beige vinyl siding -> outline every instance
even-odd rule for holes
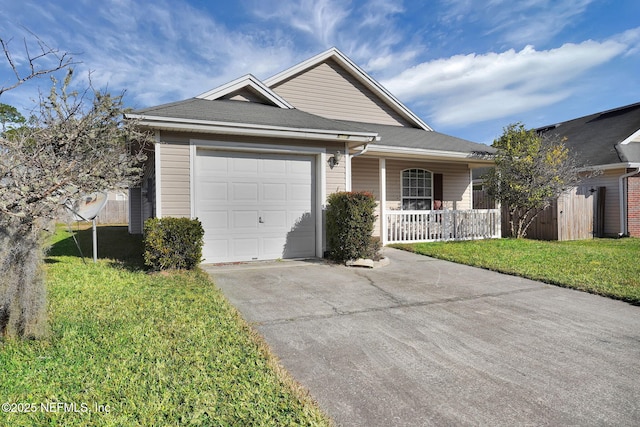
[[[191,217],[190,190],[190,148],[188,142],[166,140],[156,146],[156,150],[160,152],[161,171],[160,175],[161,179],[159,187],[160,187],[161,215],[164,217]]]
[[[245,88],[239,90],[221,98],[221,99],[225,99],[237,101],[242,101],[259,103],[266,104],[264,97],[258,95],[254,92]]]
[[[399,209],[401,205],[401,176],[403,170],[416,168],[428,170],[433,174],[443,174],[443,203],[445,208],[451,209],[464,210],[472,208],[472,190],[470,172],[466,164],[460,164],[434,163],[414,161],[387,160],[386,164],[387,172],[386,188],[387,194],[387,207],[391,209]]]
[[[376,220],[374,226],[373,236],[380,237],[380,226],[381,215],[379,202],[380,198],[379,162],[378,158],[357,157],[352,159],[351,167],[352,175],[352,191],[365,191],[373,194],[378,203],[375,210]]]
[[[410,124],[350,74],[348,73],[334,61],[330,59],[271,88],[275,92],[285,99],[297,109],[331,119],[347,120],[401,126],[411,126]]]
[[[376,200],[380,200],[379,181],[379,158],[374,158],[358,157],[352,159],[351,169],[352,171],[352,191],[364,191],[372,193],[375,196]]]
[[[326,192],[327,196],[333,193],[347,190],[346,189],[346,159],[344,155],[344,148],[338,150],[343,153],[343,157],[339,164],[331,168],[327,162],[326,166]],[[326,157],[327,161],[334,155],[337,150],[333,147],[329,147]]]
[[[604,231],[605,235],[616,235],[621,231],[620,222],[620,210],[619,177],[625,173],[627,169],[617,169],[615,170],[609,170],[597,176],[587,179],[579,185],[584,186],[590,186],[594,188],[599,187],[606,187],[605,204],[605,222]]]

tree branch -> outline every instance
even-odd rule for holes
[[[12,39],[7,40],[0,38],[0,44],[4,55],[16,79],[15,83],[5,87],[0,87],[0,97],[3,93],[15,88],[32,79],[47,75],[76,64],[69,52],[61,52],[57,49],[51,47],[45,42],[31,31],[27,30],[36,39],[40,52],[32,56],[25,37],[24,41],[24,48],[29,66],[28,74],[21,73],[17,64],[12,57],[9,45]],[[55,62],[50,67],[42,68],[38,68],[38,62],[46,57],[54,58]]]

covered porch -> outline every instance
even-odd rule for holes
[[[351,189],[355,191],[366,191],[372,193],[378,202],[377,214],[374,235],[380,238],[382,244],[484,239],[501,237],[501,209],[473,209],[472,169],[489,166],[492,161],[485,158],[472,156],[467,153],[435,153],[413,152],[409,157],[406,153],[380,152],[380,147],[373,147],[363,155],[352,158],[350,163]]]

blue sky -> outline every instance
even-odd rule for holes
[[[54,47],[75,54],[78,85],[86,82],[89,70],[93,84],[117,94],[126,88],[126,105],[138,108],[189,98],[249,73],[264,79],[335,45],[437,131],[478,142],[491,143],[507,124],[520,121],[529,127],[546,125],[640,101],[640,3],[636,0],[435,0],[428,1],[262,0],[209,1],[203,0],[104,0],[0,1],[0,38],[10,39],[15,61],[24,67],[23,37],[33,41],[26,28]],[[30,82],[1,96],[0,101],[27,110],[41,89],[46,92],[51,84],[47,78]],[[0,61],[0,87],[14,82],[6,61]]]

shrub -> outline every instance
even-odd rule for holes
[[[201,262],[204,231],[199,219],[177,218],[151,218],[144,222],[144,256],[145,264],[155,270],[180,269],[193,269]]]
[[[328,257],[334,261],[343,262],[360,258],[374,258],[377,254],[379,247],[371,237],[375,220],[375,213],[376,201],[372,194],[365,192],[339,192],[331,194],[328,198],[328,205],[326,213],[327,229]]]

